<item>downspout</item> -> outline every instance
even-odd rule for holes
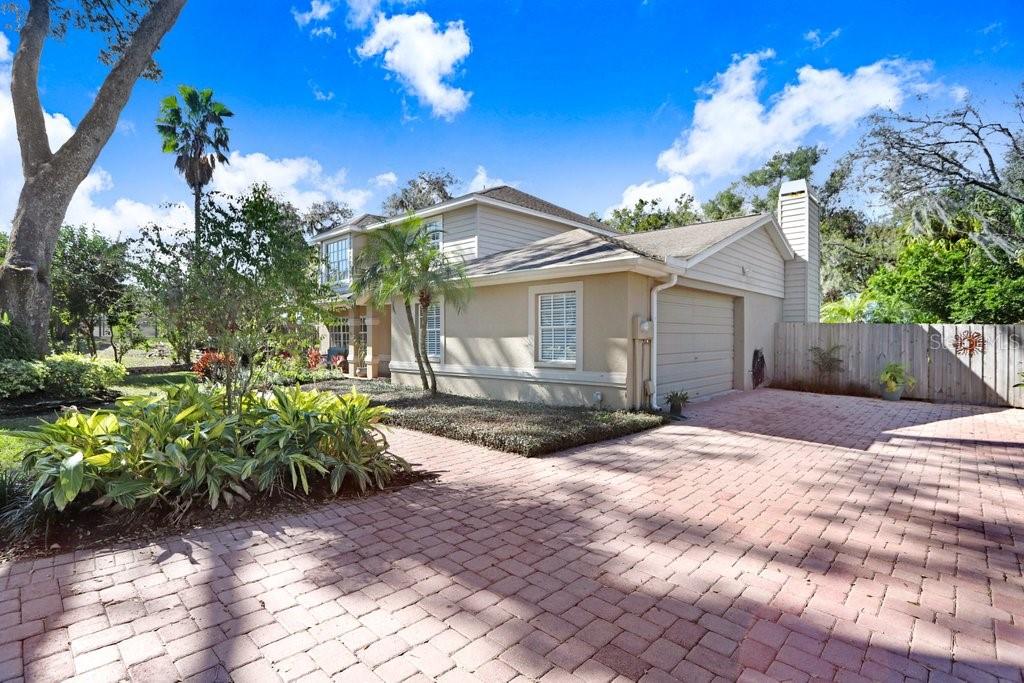
[[[669,280],[653,287],[650,294],[651,300],[651,316],[652,326],[650,366],[651,382],[650,406],[653,411],[659,410],[658,401],[657,362],[658,316],[658,295],[661,291],[675,286],[678,281],[678,274],[671,274]]]

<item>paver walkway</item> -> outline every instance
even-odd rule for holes
[[[408,431],[392,434],[396,451],[443,474],[440,481],[324,508],[317,514],[234,526],[138,548],[0,566],[0,680],[77,680],[329,680],[553,681],[664,680],[1020,680],[1024,657],[1024,412],[757,390],[693,407],[690,420],[654,431],[533,461]]]

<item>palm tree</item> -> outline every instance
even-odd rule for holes
[[[179,102],[176,96],[170,95],[161,102],[160,111],[156,124],[157,130],[161,136],[163,152],[176,154],[175,167],[184,177],[194,196],[195,228],[196,246],[200,241],[200,207],[203,188],[210,182],[217,163],[228,164],[229,132],[223,120],[234,115],[224,104],[213,100],[213,90],[208,88],[201,90],[182,84],[178,88],[184,107]]]
[[[872,302],[865,293],[854,295],[848,295],[840,299],[822,304],[820,312],[820,321],[824,323],[842,323],[865,322],[869,318]]]
[[[454,310],[461,312],[470,298],[472,291],[462,260],[456,260],[449,257],[428,240],[428,247],[415,254],[415,277],[416,295],[419,308],[419,332],[420,354],[428,376],[431,396],[437,396],[436,378],[427,351],[427,320],[429,307],[436,302],[440,305],[451,306]]]
[[[427,390],[429,386],[421,352],[418,330],[413,313],[413,303],[417,294],[416,255],[431,248],[429,234],[419,219],[411,218],[407,221],[387,225],[368,232],[366,243],[355,258],[352,291],[357,296],[367,295],[374,305],[381,307],[388,306],[393,299],[400,299],[404,307],[423,389]]]

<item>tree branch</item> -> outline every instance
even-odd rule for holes
[[[187,0],[157,0],[137,28],[130,43],[102,84],[92,106],[83,118],[75,133],[55,154],[55,163],[69,166],[68,170],[80,181],[88,173],[103,147],[114,132],[119,117],[128,100],[134,85],[147,68],[164,35],[172,28]]]
[[[26,21],[20,32],[19,43],[12,66],[11,89],[17,133],[21,154],[23,174],[26,179],[34,175],[36,168],[50,160],[52,155],[45,127],[45,120],[38,89],[38,76],[42,49],[50,28],[50,9],[48,0],[32,0]]]

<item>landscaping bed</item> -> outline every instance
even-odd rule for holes
[[[128,543],[145,542],[168,536],[179,536],[195,529],[222,526],[238,520],[253,521],[280,515],[313,511],[324,504],[386,493],[420,482],[436,479],[436,474],[415,469],[410,472],[400,472],[382,489],[369,489],[364,493],[349,484],[336,494],[325,480],[312,481],[309,494],[283,491],[268,495],[255,496],[249,501],[238,500],[232,507],[221,507],[215,510],[197,505],[187,519],[177,522],[170,520],[165,509],[157,506],[149,510],[118,511],[80,510],[55,518],[48,528],[27,540],[0,545],[0,562],[23,558],[44,557],[93,548],[107,548]]]
[[[318,389],[345,393],[353,387],[369,396],[374,403],[388,406],[393,411],[382,420],[386,424],[429,433],[530,457],[537,456],[639,432],[663,425],[666,421],[663,416],[650,413],[593,409],[582,407],[559,407],[515,401],[501,401],[441,394],[433,398],[419,390],[395,386],[385,380],[345,380],[323,382],[315,385]]]

